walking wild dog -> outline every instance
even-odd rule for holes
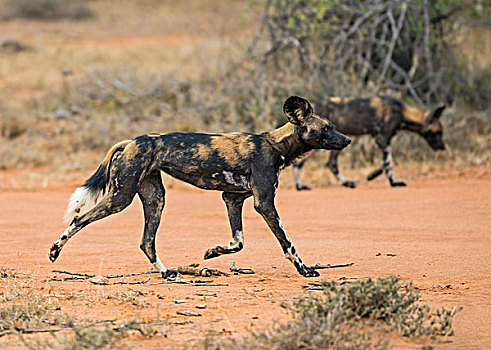
[[[243,247],[242,208],[246,198],[253,196],[255,209],[264,219],[278,240],[286,258],[292,262],[300,274],[306,277],[319,276],[318,272],[306,266],[299,257],[277,213],[274,202],[280,170],[291,163],[298,156],[313,149],[341,150],[351,142],[349,138],[334,130],[330,122],[314,113],[311,104],[303,98],[292,96],[284,103],[283,110],[289,122],[280,128],[263,134],[230,133],[216,134],[192,133],[150,134],[117,143],[108,152],[102,163],[94,174],[72,194],[65,217],[70,224],[50,249],[49,258],[54,262],[69,239],[87,225],[107,216],[121,211],[129,205],[137,193],[142,203],[145,220],[143,235],[140,247],[157,270],[161,272],[163,278],[175,276],[176,272],[164,266],[155,251],[155,239],[165,202],[165,191],[161,177],[161,171],[202,189],[223,191],[222,197],[227,209],[233,240],[230,244],[207,249],[204,258],[208,259],[240,251]],[[107,189],[106,196],[98,200]]]
[[[399,130],[407,130],[417,133],[423,137],[433,150],[444,150],[445,146],[442,137],[442,125],[439,120],[446,106],[441,104],[427,112],[409,106],[394,98],[383,96],[371,98],[359,98],[351,99],[334,97],[327,100],[316,103],[315,108],[319,115],[328,118],[336,130],[346,135],[356,136],[369,134],[375,138],[376,143],[383,152],[383,165],[375,170],[367,177],[368,181],[373,180],[384,171],[392,187],[407,186],[404,182],[396,180],[393,170],[393,163],[390,144],[391,140]],[[341,182],[344,186],[352,188],[356,186],[355,182],[348,181],[338,169],[337,161],[340,151],[331,151],[329,159],[326,165]],[[300,161],[293,164],[293,168],[297,190],[309,190],[308,186],[302,185],[300,171],[306,159]]]

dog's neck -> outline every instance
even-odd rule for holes
[[[312,147],[308,146],[301,138],[300,130],[293,124],[288,122],[283,126],[268,133],[267,134],[267,138],[275,150],[284,158],[285,166],[290,165],[296,158],[312,149]]]
[[[406,130],[420,133],[423,128],[425,116],[425,113],[416,108],[409,106],[405,105],[403,108],[403,114],[402,112],[403,118],[402,129]]]

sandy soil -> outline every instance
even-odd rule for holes
[[[292,265],[282,256],[280,247],[262,219],[255,213],[250,198],[246,203],[244,211],[245,249],[239,253],[204,262],[202,258],[206,248],[229,242],[230,236],[226,212],[219,193],[172,188],[167,194],[167,203],[157,241],[158,251],[165,265],[180,266],[196,262],[205,266],[227,271],[231,261],[235,261],[237,266],[252,268],[257,274],[214,278],[214,282],[228,283],[228,286],[200,287],[186,285],[150,284],[163,281],[158,275],[151,275],[148,284],[128,286],[145,293],[136,297],[137,302],[121,302],[108,296],[131,292],[126,285],[95,285],[88,282],[42,282],[44,278],[53,277],[52,269],[105,275],[147,271],[151,267],[139,248],[142,226],[141,206],[138,199],[125,211],[87,227],[70,241],[55,264],[51,264],[47,257],[49,247],[65,228],[62,218],[70,192],[49,190],[38,192],[0,191],[0,265],[37,275],[32,286],[37,292],[51,295],[69,292],[82,297],[64,301],[64,311],[79,318],[127,320],[133,318],[148,320],[167,318],[171,321],[190,320],[194,323],[159,327],[160,334],[149,339],[134,336],[127,341],[134,346],[185,348],[188,343],[202,337],[210,330],[226,335],[241,336],[287,315],[279,303],[305,293],[301,286],[314,280],[396,275],[403,279],[413,280],[422,293],[422,301],[433,306],[463,306],[463,310],[455,316],[455,334],[448,342],[437,344],[437,348],[454,349],[487,349],[491,343],[491,292],[490,265],[491,177],[414,181],[406,188],[390,189],[384,181],[361,186],[355,190],[335,187],[300,193],[288,188],[280,188],[277,197],[277,207],[300,255],[306,263],[355,263],[350,267],[321,271],[321,278],[308,280],[297,275]],[[403,341],[396,348],[421,348],[422,342]],[[201,317],[177,316],[176,310],[200,311]],[[13,282],[0,278],[0,288],[5,289]],[[137,276],[126,281],[143,281],[147,276]],[[206,310],[196,310],[196,304],[207,304]],[[177,299],[188,299],[185,304],[175,304]]]

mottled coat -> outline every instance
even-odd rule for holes
[[[335,131],[328,121],[313,113],[313,108],[307,100],[293,96],[286,100],[283,110],[290,122],[278,129],[263,134],[229,133],[212,134],[194,133],[149,134],[117,143],[109,151],[97,171],[72,195],[65,217],[70,224],[50,249],[49,258],[54,262],[69,239],[88,224],[123,210],[138,195],[143,205],[145,222],[141,248],[153,265],[166,277],[175,275],[175,271],[166,268],[156,254],[155,237],[165,202],[165,191],[161,177],[161,171],[202,189],[223,191],[222,196],[227,208],[233,241],[227,245],[214,247],[206,251],[205,259],[239,251],[243,248],[242,207],[245,199],[252,196],[254,200],[254,208],[262,216],[281,245],[285,257],[293,263],[299,273],[306,277],[319,276],[316,271],[306,266],[299,257],[277,213],[274,202],[280,170],[291,163],[298,156],[313,149],[326,149],[341,150],[351,142],[349,138]],[[99,198],[106,191],[106,196]]]
[[[404,182],[396,180],[393,170],[393,163],[390,145],[392,139],[401,129],[414,132],[422,136],[434,150],[444,150],[445,146],[442,137],[443,128],[439,120],[446,105],[440,105],[426,112],[410,106],[394,98],[383,96],[369,98],[356,98],[352,99],[335,97],[315,103],[315,108],[318,114],[330,120],[335,128],[341,132],[351,136],[370,135],[374,137],[377,144],[383,152],[383,165],[374,171],[368,176],[368,180],[374,179],[384,171],[390,182],[391,186],[405,186]],[[338,169],[337,160],[340,151],[332,151],[329,160],[326,164],[346,187],[355,187],[355,182],[347,181]],[[293,165],[298,190],[309,189],[301,183],[300,171],[305,159]]]

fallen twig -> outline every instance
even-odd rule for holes
[[[168,280],[160,282],[150,283],[149,285],[171,284],[186,284],[196,286],[228,286],[228,283],[213,283],[213,281],[212,280],[208,281],[198,281],[200,280],[195,281],[178,278],[174,280]]]
[[[150,278],[147,278],[146,280],[131,282],[120,281],[112,283],[113,284],[124,284],[129,285],[144,284],[148,283],[150,280]]]
[[[158,273],[158,271],[154,269],[148,271],[139,273],[122,274],[118,275],[105,275],[100,277],[102,277],[110,279],[117,278],[129,277],[148,274]],[[52,270],[52,272],[59,273],[67,274],[69,275],[90,278],[96,277],[97,275],[88,274],[82,273],[72,272],[61,270]]]
[[[230,271],[235,273],[244,274],[255,274],[255,273],[252,269],[248,268],[239,268],[235,266],[235,262],[233,260],[230,265]]]
[[[310,267],[310,268],[315,269],[322,269],[335,268],[346,267],[354,265],[353,261],[352,263],[342,264],[337,264],[333,265],[329,264],[320,264],[318,263]]]
[[[77,277],[69,277],[67,278],[52,278],[46,279],[41,281],[42,283],[54,281],[65,282],[67,281],[72,282],[82,282],[87,280],[87,278]]]

